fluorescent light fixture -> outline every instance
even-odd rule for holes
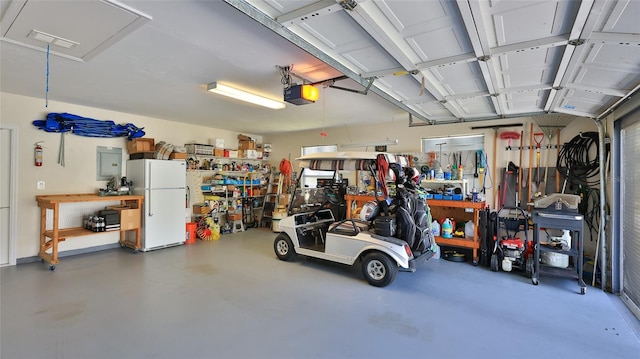
[[[353,143],[343,144],[342,143],[341,148],[348,148],[367,147],[384,146],[393,145],[397,145],[398,143],[398,139],[387,139],[385,140],[377,141],[373,141],[365,143]]]
[[[273,109],[280,109],[285,108],[285,104],[281,102],[238,89],[227,85],[222,84],[218,82],[214,82],[207,85],[207,90],[214,93],[226,96],[243,101],[266,107]]]

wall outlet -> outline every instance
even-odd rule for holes
[[[44,190],[45,188],[45,182],[43,181],[38,181],[37,184],[37,189],[40,190]]]

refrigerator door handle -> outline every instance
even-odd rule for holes
[[[148,216],[153,216],[153,214],[151,211],[152,206],[151,205],[151,195],[149,195],[147,196],[148,200],[147,206],[148,212]],[[152,178],[152,166],[150,160],[148,163],[148,169],[149,181],[148,185],[150,186],[151,185],[151,181],[150,178]]]

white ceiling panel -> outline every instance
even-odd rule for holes
[[[2,18],[2,40],[31,48],[45,50],[49,44],[49,50],[55,54],[79,61],[86,61],[135,30],[151,19],[151,17],[132,8],[115,1],[106,0],[102,1],[51,1],[22,0],[11,2]],[[31,35],[33,30],[45,34],[35,38]],[[70,47],[56,45],[59,41],[74,45]],[[82,31],[89,28],[91,31]],[[58,15],[53,18],[52,14]]]
[[[177,1],[115,0],[54,1],[8,0],[0,3],[2,39],[0,43],[2,91],[35,97],[43,97],[44,50],[26,36],[33,29],[57,34],[80,44],[52,60],[50,99],[173,120],[258,133],[307,129],[358,122],[381,122],[409,112],[412,121],[430,124],[544,114],[555,111],[594,118],[603,114],[610,106],[631,95],[640,85],[640,2],[636,0],[270,0]],[[283,98],[282,67],[291,66],[295,81],[322,85],[328,117],[320,122],[322,106],[311,104],[303,106],[289,105],[284,110],[269,111],[212,96],[204,90],[208,82],[224,81],[276,98]],[[117,36],[108,36],[109,29],[116,29]],[[127,29],[125,37],[117,29]]]

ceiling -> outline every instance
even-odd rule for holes
[[[103,0],[67,1],[15,0],[1,2],[0,91],[43,98],[43,111],[47,99],[242,132],[261,134],[403,120],[409,125],[427,125],[540,115],[552,113],[595,118],[637,90],[640,80],[640,1],[585,0],[581,1],[497,0],[417,1],[327,0],[123,1]],[[315,84],[320,90],[320,98],[315,104],[297,105],[287,103],[286,109],[272,110],[228,99],[206,92],[206,84],[216,81],[234,85],[282,101],[285,66],[294,82]],[[55,42],[50,45],[47,76],[47,44],[34,38],[32,29],[60,37],[68,49]],[[113,121],[130,122],[124,117]]]

